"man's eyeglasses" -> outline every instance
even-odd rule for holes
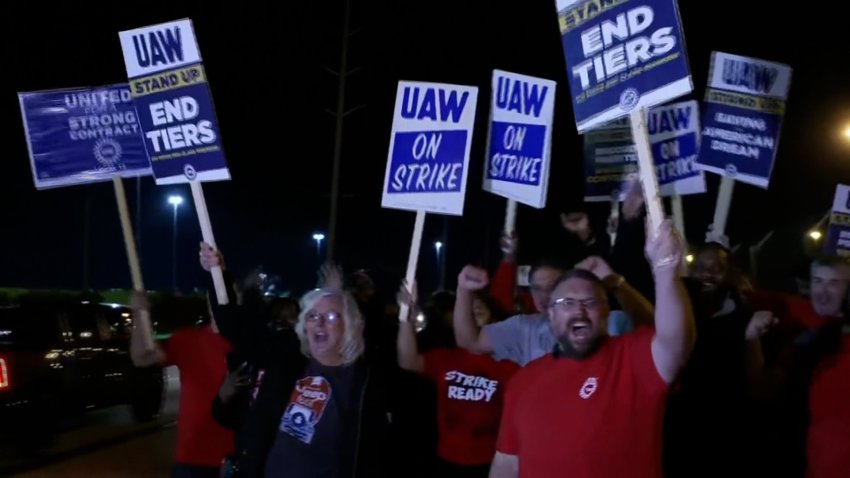
[[[586,310],[596,310],[599,305],[599,301],[594,298],[583,299],[565,298],[561,298],[554,301],[549,305],[551,309],[559,308],[564,311],[570,311],[580,307]]]
[[[306,321],[316,323],[322,320],[327,323],[332,324],[337,322],[341,320],[342,316],[334,312],[321,313],[315,312],[311,312],[306,315]]]

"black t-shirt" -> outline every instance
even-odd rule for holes
[[[277,436],[267,459],[265,477],[332,478],[353,476],[353,472],[359,409],[365,378],[364,370],[358,364],[336,367],[326,367],[311,359],[302,376],[296,383],[279,424]]]

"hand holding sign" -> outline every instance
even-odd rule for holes
[[[658,228],[653,228],[648,220],[647,227],[645,253],[652,267],[654,273],[676,271],[680,268],[683,254],[683,245],[670,219],[663,221]]]
[[[214,247],[215,242],[206,203],[200,181],[221,180],[230,179],[223,153],[210,91],[206,81],[191,20],[181,20],[118,33],[131,87],[157,184],[190,183],[204,241]],[[220,267],[212,267],[211,271],[219,304],[228,303],[227,290]]]
[[[500,248],[502,252],[505,259],[510,260],[514,260],[517,254],[519,241],[518,236],[515,232],[508,234],[507,232],[503,232],[500,241]]]
[[[201,268],[209,273],[214,267],[225,268],[223,255],[217,250],[207,243],[201,242],[199,255]]]

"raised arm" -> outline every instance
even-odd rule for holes
[[[656,294],[655,321],[655,335],[652,342],[652,356],[658,373],[668,384],[672,383],[687,360],[695,342],[695,327],[691,303],[680,277],[679,271],[683,248],[680,240],[674,231],[670,220],[665,220],[657,231],[647,231],[646,255],[653,269]]]
[[[265,311],[261,303],[251,303],[239,306],[237,301],[232,298],[228,305],[221,305],[210,300],[211,317],[222,337],[229,342],[236,351],[242,356],[250,359],[261,358],[280,353],[274,334],[270,334],[266,322]],[[201,243],[199,256],[201,267],[208,272],[215,266],[221,267],[227,277],[223,254],[206,243]],[[230,295],[233,287],[228,287],[228,292]]]
[[[152,340],[153,332],[150,322],[138,320],[141,316],[142,312],[150,313],[150,306],[146,293],[139,291],[135,291],[131,298],[131,306],[134,318],[131,334],[130,349],[130,355],[133,365],[137,367],[147,367],[157,365],[163,365],[166,359],[164,351]],[[153,344],[152,349],[149,344]]]
[[[503,233],[500,243],[503,257],[494,275],[490,285],[490,295],[504,314],[511,314],[516,310],[515,301],[516,297],[517,271],[516,254],[518,247],[518,239],[515,233],[511,235]]]
[[[474,292],[487,286],[489,280],[486,270],[468,264],[461,272],[458,278],[458,284],[453,319],[455,338],[458,346],[474,353],[483,354],[490,354],[494,350],[486,333],[482,333],[474,319],[472,306]]]

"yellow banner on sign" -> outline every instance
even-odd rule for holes
[[[136,97],[172,90],[195,84],[205,83],[206,79],[204,70],[202,64],[198,64],[178,69],[167,71],[146,77],[130,80],[130,87],[132,95]]]
[[[572,30],[584,24],[608,10],[620,5],[630,0],[591,0],[582,2],[577,6],[572,8],[564,9],[558,16],[561,34]]]
[[[771,98],[760,97],[712,89],[707,89],[705,97],[705,101],[707,102],[737,107],[771,114],[784,115],[785,102],[782,100]]]
[[[831,215],[830,223],[841,226],[850,226],[850,214],[846,214],[837,212],[833,212]]]

